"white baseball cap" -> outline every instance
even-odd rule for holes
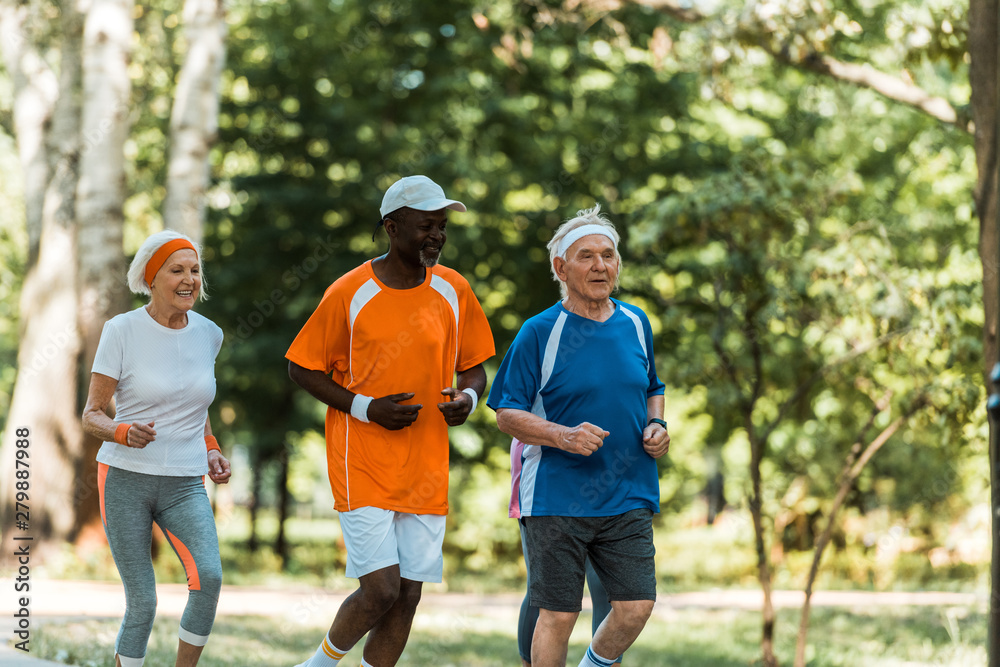
[[[380,208],[380,212],[383,218],[388,214],[400,208],[405,207],[425,211],[435,211],[446,208],[461,212],[467,211],[464,203],[446,198],[443,189],[428,177],[421,175],[414,175],[402,178],[394,183],[387,189]]]

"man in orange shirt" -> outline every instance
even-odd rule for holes
[[[362,666],[383,667],[394,665],[404,649],[423,583],[442,581],[442,547],[448,503],[448,427],[464,424],[486,387],[486,374],[482,364],[496,352],[488,322],[469,284],[460,274],[437,263],[446,239],[447,209],[465,211],[463,203],[447,199],[442,188],[425,176],[408,176],[388,187],[381,205],[382,221],[391,243],[387,253],[345,274],[331,285],[287,352],[290,378],[328,406],[326,420],[328,471],[348,555],[346,575],[358,578],[361,587],[345,600],[317,653],[298,667],[333,667],[367,633]]]

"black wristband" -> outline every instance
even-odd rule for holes
[[[662,419],[656,418],[650,418],[648,424],[649,426],[655,423],[661,425],[666,431],[667,427],[667,422]]]

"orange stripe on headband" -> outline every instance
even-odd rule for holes
[[[156,274],[170,256],[172,254],[178,250],[188,248],[197,251],[192,243],[185,239],[174,239],[162,245],[153,255],[146,265],[145,274],[145,281],[150,287],[152,281]]]

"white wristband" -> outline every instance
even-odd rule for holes
[[[462,391],[470,396],[472,400],[472,407],[470,410],[470,414],[475,411],[478,403],[478,397],[474,389],[470,388],[466,388],[462,390]]]
[[[365,423],[369,423],[369,419],[367,415],[368,408],[373,399],[374,398],[360,394],[356,394],[352,402],[351,411],[351,415],[355,418]]]

